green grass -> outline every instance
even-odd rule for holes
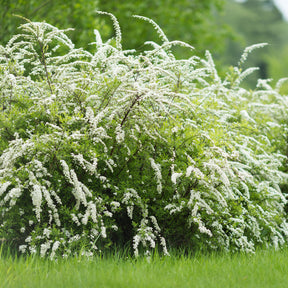
[[[143,258],[138,259],[126,258],[117,254],[107,257],[98,257],[91,260],[72,258],[55,262],[37,257],[15,258],[4,253],[0,257],[0,288],[14,287],[44,288],[79,287],[131,287],[135,288],[148,287],[182,287],[203,287],[207,288],[226,287],[258,287],[265,288],[288,287],[288,249],[281,251],[262,250],[253,255],[241,255],[221,254],[190,256],[180,256],[162,257],[155,255],[150,262]]]

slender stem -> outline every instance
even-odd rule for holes
[[[47,81],[51,94],[53,94],[52,84],[51,83],[47,67],[46,59],[45,55],[44,48],[43,44],[40,42],[38,37],[37,36],[37,41],[40,47],[41,51],[41,58],[40,60],[44,67],[45,71],[45,73]]]
[[[129,113],[133,110],[132,109],[138,101],[139,100],[141,96],[143,96],[144,93],[140,94],[141,95],[137,94],[137,95],[133,101],[131,105],[127,110],[122,121],[121,122],[120,126],[123,127],[123,126],[125,122],[128,117]]]
[[[127,109],[125,114],[120,124],[121,127],[123,127],[123,126],[126,121],[128,117],[128,116],[132,110],[132,109],[138,101],[144,94],[144,93],[140,94],[137,94],[135,98],[132,102],[132,103],[128,109]],[[115,138],[114,141],[113,147],[110,153],[110,156],[112,156],[114,152],[116,146],[115,145]]]

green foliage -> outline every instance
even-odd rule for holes
[[[284,78],[282,77],[287,77],[288,56],[288,44],[278,49],[277,54],[271,54],[266,56],[266,59],[269,66],[271,79],[274,79],[273,83],[276,83],[275,79]],[[280,92],[283,95],[288,95],[288,81],[286,81],[282,86]]]
[[[76,31],[68,33],[77,47],[82,47],[91,52],[92,47],[89,43],[94,41],[93,29],[101,29],[101,34],[103,38],[110,39],[114,32],[113,27],[107,18],[97,16],[95,12],[97,10],[112,12],[118,18],[125,35],[123,42],[124,49],[133,48],[144,51],[143,42],[146,40],[158,41],[157,35],[151,26],[147,25],[141,21],[131,18],[133,14],[142,15],[154,19],[162,27],[167,31],[168,38],[186,41],[197,48],[197,54],[204,53],[206,49],[220,50],[223,48],[221,40],[228,35],[227,29],[221,24],[216,23],[217,18],[224,5],[225,0],[197,0],[165,1],[161,0],[147,1],[122,1],[114,0],[110,1],[102,0],[80,0],[66,1],[68,0],[39,2],[34,0],[30,1],[25,0],[17,1],[0,0],[0,43],[5,43],[9,40],[10,36],[17,33],[16,29],[23,21],[12,15],[15,14],[20,15],[34,21],[45,21],[57,27],[69,28],[73,27]],[[181,57],[187,52],[181,48],[177,53]],[[133,28],[137,25],[137,29]]]
[[[269,0],[265,1],[257,0],[248,0],[243,3],[237,3],[233,0],[227,2],[224,8],[223,16],[220,21],[229,25],[234,32],[234,39],[230,38],[225,40],[226,52],[218,55],[217,60],[222,64],[231,65],[235,65],[239,55],[244,47],[258,43],[265,42],[269,44],[266,48],[253,55],[249,58],[249,66],[254,66],[260,68],[254,75],[247,80],[247,86],[254,89],[257,82],[258,78],[266,79],[273,78],[273,86],[281,78],[287,76],[287,70],[280,69],[276,70],[275,68],[283,65],[287,60],[287,56],[284,52],[287,45],[288,33],[288,23],[283,21],[282,16],[276,7],[273,1]]]
[[[5,47],[0,45],[1,106],[0,131],[0,237],[17,244],[21,252],[53,257],[58,254],[64,257],[84,247],[84,254],[88,255],[113,244],[131,245],[136,256],[142,251],[154,249],[158,243],[168,255],[167,244],[171,247],[183,246],[207,250],[223,250],[252,252],[257,245],[273,245],[277,247],[286,243],[288,231],[284,209],[286,199],[278,186],[286,182],[288,176],[280,170],[285,157],[281,150],[285,142],[287,98],[280,95],[278,90],[270,87],[266,81],[259,80],[256,91],[247,91],[239,85],[254,69],[241,69],[248,54],[263,44],[247,47],[239,62],[239,66],[232,69],[224,80],[219,77],[211,55],[207,51],[205,58],[193,57],[177,60],[170,49],[177,44],[191,52],[192,46],[180,41],[170,42],[157,24],[144,17],[137,17],[154,27],[163,43],[150,42],[151,49],[140,54],[122,49],[120,26],[112,14],[101,12],[111,17],[116,33],[115,40],[103,43],[100,34],[96,31],[95,53],[76,48],[64,32],[47,23],[29,22],[21,26],[22,34],[13,36]]]
[[[196,48],[196,53],[203,55],[206,49],[210,49],[219,51],[223,49],[222,40],[230,34],[225,26],[221,24],[217,24],[217,18],[224,5],[225,1],[221,0],[208,0],[204,1],[200,0],[186,0],[174,1],[160,0],[154,1],[150,0],[146,1],[136,0],[120,1],[114,0],[110,1],[100,0],[98,6],[101,11],[109,11],[115,15],[119,21],[125,37],[123,40],[123,46],[126,50],[132,48],[143,51],[147,48],[143,46],[143,41],[152,41],[159,42],[157,34],[153,31],[153,27],[143,22],[131,19],[131,15],[141,15],[153,19],[166,31],[167,39],[179,39],[188,43]],[[183,55],[189,55],[185,49],[179,49],[176,53],[180,58],[184,58]],[[110,27],[110,37],[112,37],[114,32],[111,24]],[[134,28],[136,25],[137,29]]]
[[[76,31],[70,32],[70,36],[73,42],[76,46],[81,47],[85,46],[86,50],[91,46],[87,45],[92,41],[93,43],[93,29],[97,28],[100,24],[99,20],[95,17],[95,11],[98,6],[97,0],[75,0],[47,1],[23,0],[19,1],[11,0],[0,0],[0,40],[1,44],[7,43],[12,35],[17,34],[17,29],[19,25],[23,23],[23,19],[14,16],[19,15],[35,21],[44,21],[44,20],[53,25],[65,28],[69,28],[73,27]]]

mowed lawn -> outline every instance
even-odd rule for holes
[[[252,255],[236,254],[238,255],[222,254],[185,256],[175,255],[168,257],[155,256],[151,258],[138,258],[137,260],[117,255],[106,257],[97,257],[92,260],[78,258],[60,259],[56,262],[35,257],[12,259],[14,257],[2,255],[0,259],[0,288],[17,287],[37,288],[86,287],[131,287],[135,288],[144,287],[203,287],[208,288],[241,287],[256,287],[263,288],[288,287],[288,249],[276,251],[269,250],[261,250]]]

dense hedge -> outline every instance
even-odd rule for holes
[[[250,51],[264,45],[255,45],[246,49],[237,67],[230,70],[224,80],[219,77],[210,53],[203,60],[193,55],[193,48],[181,41],[169,41],[160,28],[151,20],[140,17],[154,26],[163,42],[161,46],[151,42],[147,43],[147,50],[140,54],[135,51],[123,51],[121,47],[121,33],[117,20],[110,14],[113,19],[116,33],[115,41],[102,42],[99,32],[95,31],[95,54],[75,48],[64,32],[46,23],[30,22],[21,26],[22,33],[13,37],[5,47],[0,46],[0,153],[0,237],[17,244],[21,252],[36,253],[54,258],[56,254],[64,256],[82,250],[88,255],[113,244],[132,245],[136,256],[139,249],[151,250],[159,243],[166,255],[170,247],[180,247],[203,249],[254,251],[256,245],[273,245],[277,247],[286,243],[288,230],[284,210],[285,196],[278,186],[287,182],[287,175],[281,171],[287,127],[287,97],[278,93],[282,80],[274,90],[266,80],[259,80],[257,88],[251,92],[240,87],[241,81],[254,70],[241,71],[241,66]],[[173,55],[173,45],[180,45],[192,50],[190,59],[176,59]]]

